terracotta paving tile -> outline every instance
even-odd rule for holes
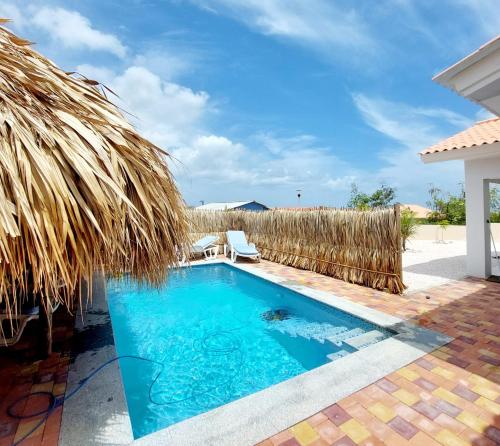
[[[327,408],[322,411],[332,422],[338,426],[349,420],[351,417],[347,412],[338,405],[334,403],[334,405]]]
[[[500,393],[491,387],[489,386],[477,385],[471,388],[471,390],[493,401],[499,396],[500,396]]]
[[[271,442],[275,445],[277,446],[290,439],[293,438],[293,435],[288,429],[277,434],[270,438]]]
[[[420,401],[413,405],[413,409],[430,419],[433,420],[441,413],[439,410],[427,403],[423,401]]]
[[[414,380],[419,378],[419,374],[413,371],[407,367],[401,369],[396,372],[398,374],[410,381],[414,381]]]
[[[444,400],[439,400],[434,404],[434,407],[452,417],[454,417],[458,415],[462,410],[456,406]]]
[[[380,439],[376,437],[372,436],[368,438],[360,443],[358,444],[361,446],[385,446],[385,443]]]
[[[329,419],[328,418],[325,414],[324,414],[321,412],[319,412],[314,415],[306,420],[312,427],[316,426]]]
[[[309,446],[329,446],[329,443],[320,438],[318,439],[313,441]]]
[[[384,423],[386,423],[392,419],[396,416],[396,412],[390,407],[388,407],[379,402],[378,402],[368,408],[369,412],[371,413]]]
[[[11,435],[15,434],[17,427],[17,423],[7,421],[0,424],[0,439],[11,436]]]
[[[486,437],[494,441],[498,444],[500,444],[500,423],[497,423],[499,427],[491,426],[485,429],[484,434],[485,432]]]
[[[448,363],[453,364],[463,368],[467,368],[470,364],[471,366],[471,362],[467,361],[456,356],[452,356],[446,360],[448,361],[446,362],[450,362]]]
[[[405,420],[409,422],[412,422],[420,416],[420,415],[414,408],[401,403],[400,403],[393,407],[396,413],[396,414]]]
[[[386,379],[382,379],[376,382],[377,387],[378,386],[383,390],[386,392],[391,393],[399,389],[399,386],[398,386],[392,382]]]
[[[408,440],[412,438],[418,431],[418,429],[410,423],[398,416],[388,422],[388,425],[399,434],[403,437]]]
[[[12,446],[14,440],[14,436],[12,436],[8,437],[0,438],[0,446]]]
[[[24,438],[28,439],[40,436],[39,437],[43,434],[44,424],[39,424],[41,420],[41,416],[33,419],[20,421],[16,433],[15,439],[15,443]],[[22,442],[25,443],[26,439]],[[41,443],[41,437],[40,440]]]
[[[423,378],[419,378],[413,382],[415,383],[415,384],[428,391],[432,391],[436,389],[438,386],[430,381],[427,380]]]
[[[466,411],[464,411],[456,417],[456,420],[459,421],[470,428],[480,433],[484,432],[487,427],[488,427],[488,423],[480,418]]]
[[[495,415],[500,415],[500,404],[483,397],[480,397],[479,399],[475,401],[475,404],[480,407],[487,410],[488,411]]]
[[[442,413],[434,420],[435,422],[444,428],[447,429],[456,434],[460,434],[467,426],[446,414]]]
[[[304,421],[294,426],[290,429],[292,432],[295,438],[300,444],[302,446],[307,446],[319,438],[317,431],[313,429],[313,427],[305,421]]]
[[[358,443],[370,437],[370,432],[360,423],[354,419],[350,419],[338,427],[345,433],[356,443]]]
[[[436,367],[435,366],[432,362],[429,361],[424,358],[421,358],[415,361],[415,363],[421,367],[427,370],[431,370]]]
[[[434,440],[429,436],[423,432],[419,431],[416,435],[409,440],[409,444],[413,446],[441,446],[441,444]]]
[[[43,436],[41,445],[44,446],[57,446],[59,441],[59,432],[55,433],[54,433],[47,435],[44,434]],[[273,446],[271,442],[267,443],[265,443],[261,446]]]
[[[462,439],[458,436],[448,430],[444,429],[436,436],[436,438],[442,445],[447,446],[468,446],[469,444],[468,442]]]
[[[316,429],[322,439],[323,439],[329,444],[331,444],[343,437],[346,434],[342,431],[334,424],[329,420],[327,420],[317,426]]]
[[[460,384],[457,384],[452,390],[452,392],[469,401],[473,401],[477,400],[480,396],[480,395],[472,391],[465,386]]]
[[[401,401],[406,404],[410,406],[411,406],[419,401],[419,397],[416,395],[411,393],[404,389],[400,389],[398,390],[391,395],[393,395]]]
[[[495,358],[487,355],[483,355],[479,357],[479,359],[495,366],[500,366],[500,360],[499,358]]]
[[[366,425],[367,429],[375,436],[378,438],[382,439],[387,437],[387,436],[391,435],[392,431],[387,424],[375,418],[374,418]]]
[[[344,437],[332,444],[332,446],[356,446],[356,443],[347,436],[344,436]]]
[[[291,438],[278,445],[280,446],[302,446],[295,438]]]

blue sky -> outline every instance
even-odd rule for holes
[[[382,183],[396,187],[398,201],[425,204],[429,182],[452,192],[463,179],[463,168],[459,162],[423,166],[416,154],[425,147],[489,115],[473,104],[430,81],[432,76],[486,42],[500,30],[500,6],[497,0],[369,0],[354,2],[346,0],[43,0],[1,0],[0,15],[14,20],[8,27],[35,42],[37,49],[68,71],[75,71],[104,83],[120,96],[116,100],[143,134],[168,151],[176,159],[170,163],[186,202],[257,200],[272,206],[296,206],[296,189],[302,189],[303,205],[345,205],[353,182],[368,193]]]

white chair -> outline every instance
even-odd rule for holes
[[[15,344],[19,341],[24,330],[28,322],[32,320],[39,320],[39,308],[40,307],[36,306],[32,308],[21,314],[15,315],[10,316],[5,313],[0,313],[0,325],[2,325],[2,328],[0,328],[0,347],[6,347],[11,346]],[[12,324],[12,332],[9,338],[2,336],[4,331],[3,326],[4,321],[8,321],[7,324]]]
[[[209,235],[204,237],[193,244],[191,248],[191,254],[195,255],[199,254],[203,254],[206,260],[216,259],[218,252],[218,245],[215,244],[219,240],[218,236]]]
[[[238,256],[246,258],[256,259],[254,260],[260,261],[261,254],[257,250],[255,244],[252,243],[248,244],[244,231],[226,231],[227,239],[229,247],[231,261],[235,262]]]

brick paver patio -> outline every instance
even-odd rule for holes
[[[43,360],[35,360],[24,357],[35,353],[33,345],[36,351],[38,332],[34,323],[28,325],[19,344],[15,348],[13,352],[0,351],[0,446],[9,446],[18,442],[38,425],[35,431],[21,442],[19,446],[54,446],[58,444],[63,407],[59,407],[55,409],[47,420],[41,415],[22,420],[9,417],[6,411],[12,403],[27,394],[38,392],[51,392],[55,395],[63,396],[65,392],[70,358],[70,350],[73,332],[74,316],[66,314],[61,308],[54,316],[54,328],[53,332],[55,353]],[[44,410],[49,406],[49,398],[45,395],[35,395],[27,401],[23,401],[15,406],[15,413],[20,415],[25,416]]]
[[[327,408],[296,425],[262,442],[259,446],[303,446],[398,445],[431,446],[435,445],[454,446],[470,445],[483,446],[500,444],[500,285],[480,280],[468,279],[404,296],[396,296],[339,281],[313,273],[266,262],[255,266],[310,287],[332,292],[336,295],[419,324],[454,337],[454,341]]]
[[[454,337],[453,342],[395,372],[265,441],[259,446],[394,445],[434,446],[489,445],[500,444],[500,284],[470,279],[403,296],[396,296],[354,285],[316,274],[263,261],[255,266],[273,274],[282,276],[310,287],[332,292],[336,295],[419,324]],[[10,445],[38,422],[39,418],[19,422],[5,415],[6,407],[21,394],[43,390],[52,390],[56,393],[64,391],[69,358],[66,353],[57,353],[45,361],[16,363],[0,359],[0,446]],[[22,444],[26,446],[57,445],[62,410],[60,408]],[[22,409],[26,414],[38,409],[46,403],[35,398]]]

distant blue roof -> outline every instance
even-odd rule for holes
[[[243,208],[248,205],[254,204],[263,208],[264,209],[269,209],[268,207],[253,200],[251,201],[227,202],[219,202],[209,203],[196,207],[196,209],[203,210],[227,210],[234,209]]]

